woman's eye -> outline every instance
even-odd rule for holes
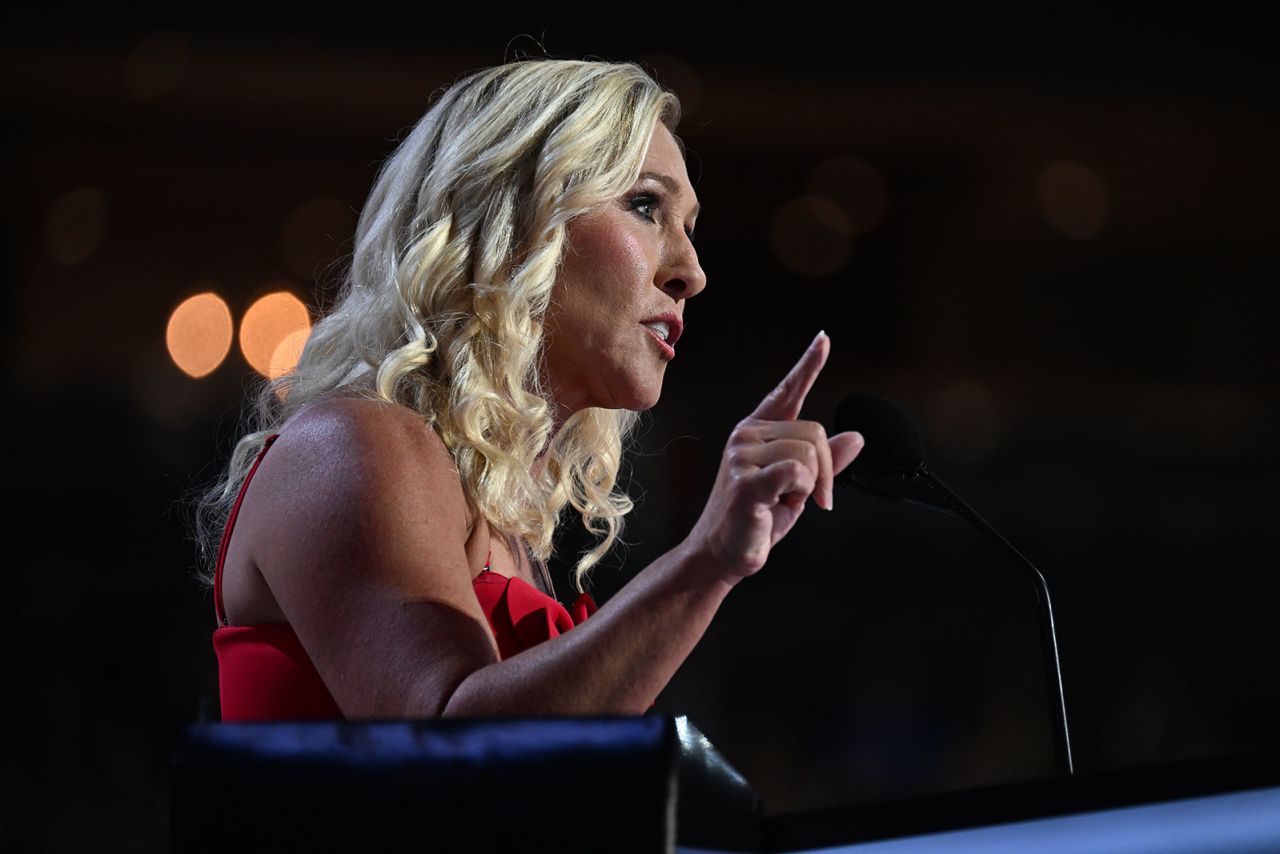
[[[645,193],[632,197],[629,203],[630,209],[647,220],[651,221],[656,221],[656,210],[658,206],[658,198],[652,194]]]

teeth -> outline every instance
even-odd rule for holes
[[[665,342],[669,339],[669,326],[666,322],[658,321],[646,323],[644,325],[658,334],[661,339]]]

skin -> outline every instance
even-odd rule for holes
[[[669,312],[682,318],[686,301],[705,289],[706,280],[691,239],[699,206],[680,150],[671,132],[661,123],[656,128],[638,180],[623,196],[568,224],[569,247],[554,289],[547,319],[546,365],[553,396],[561,417],[590,406],[644,410],[658,402],[668,359],[641,322]]]
[[[468,510],[451,458],[436,434],[407,408],[364,399],[332,399],[309,406],[288,422],[246,492],[225,564],[223,593],[231,626],[289,622],[342,711],[349,718],[643,713],[671,678],[738,581],[762,569],[773,546],[792,528],[811,496],[820,507],[831,508],[833,478],[855,458],[864,442],[857,432],[828,437],[819,423],[797,419],[807,395],[828,357],[831,342],[820,332],[791,371],[730,434],[716,481],[699,521],[679,545],[642,570],[583,625],[502,662],[471,586],[492,549],[494,570],[533,581],[530,567]],[[658,125],[644,169],[669,178],[666,197],[639,210],[633,192],[570,225],[574,251],[565,261],[548,324],[547,367],[557,411],[562,418],[584,406],[652,406],[660,392],[667,359],[639,321],[667,310],[682,314],[685,301],[706,286],[689,237],[697,204],[673,137]]]

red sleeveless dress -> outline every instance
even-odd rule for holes
[[[253,721],[321,719],[342,719],[343,715],[289,624],[228,626],[221,590],[221,578],[230,538],[247,486],[277,435],[268,438],[241,487],[222,537],[215,570],[214,597],[218,626],[213,634],[213,645],[218,662],[222,717],[223,721]],[[495,638],[501,658],[505,659],[571,629],[597,609],[589,593],[580,595],[571,610],[522,580],[490,571],[487,566],[473,581],[473,588]]]

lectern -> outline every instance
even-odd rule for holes
[[[261,852],[397,852],[645,852],[672,852],[678,844],[716,850],[755,851],[761,847],[760,803],[753,790],[687,719],[653,714],[639,717],[369,722],[215,723],[190,726],[173,754],[171,807],[171,850],[177,854]]]
[[[246,852],[543,852],[609,854],[744,854],[748,852],[806,852],[829,854],[1034,851],[1147,854],[1280,851],[1280,753],[1198,759],[1159,767],[1056,778],[892,801],[835,806],[800,814],[766,815],[753,789],[687,719],[653,714],[634,718],[564,718],[412,722],[329,722],[197,725],[188,729],[174,754],[171,806],[171,849],[178,854]]]

